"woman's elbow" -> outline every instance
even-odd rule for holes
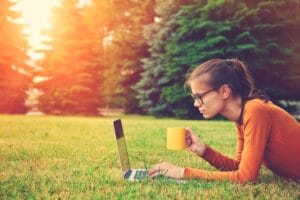
[[[244,185],[248,183],[254,184],[256,181],[258,177],[258,174],[245,174],[241,176],[239,176],[238,181],[241,185]]]

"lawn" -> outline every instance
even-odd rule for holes
[[[151,179],[139,182],[126,182],[122,180],[112,123],[117,117],[76,117],[0,115],[0,199],[285,199],[300,200],[300,184],[279,178],[263,167],[256,184],[247,184],[243,186],[224,181],[191,180],[185,183],[178,183],[172,180],[158,179]],[[228,121],[161,119],[144,116],[121,116],[132,167],[137,168],[149,167],[154,164],[165,161],[182,166],[188,166],[210,170],[214,169],[189,151],[166,151],[166,127],[190,127],[209,145],[229,155],[234,156],[236,143],[234,124]]]

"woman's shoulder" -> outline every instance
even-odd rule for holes
[[[244,108],[244,114],[247,115],[252,115],[266,117],[272,117],[270,118],[277,116],[289,116],[290,118],[290,114],[286,111],[280,107],[276,105],[271,101],[267,101],[260,99],[251,99],[246,102]]]
[[[261,99],[252,99],[247,101],[246,101],[244,106],[243,117],[244,119],[251,118],[251,117],[260,118],[266,120],[266,119],[271,117],[270,115],[272,108],[274,104],[270,101],[266,101]]]
[[[262,122],[264,122],[263,124],[266,126],[270,125],[270,124],[272,120],[272,115],[269,108],[270,104],[272,104],[269,100],[267,103],[267,101],[260,99],[252,99],[245,102],[242,117],[242,124],[241,122],[242,128],[256,126]]]
[[[261,109],[265,109],[271,106],[273,106],[273,103],[271,101],[267,101],[260,99],[253,99],[246,101],[244,106],[245,110]]]

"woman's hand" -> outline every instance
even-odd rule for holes
[[[159,176],[164,176],[172,178],[179,179],[183,178],[185,168],[181,167],[165,162],[162,162],[164,163],[153,165],[149,171],[149,176],[152,178]]]
[[[191,129],[187,128],[186,129],[185,139],[186,149],[191,150],[191,151],[196,153],[197,155],[202,156],[204,154],[206,147],[205,143],[202,142],[198,137]]]
[[[165,162],[163,162],[163,163],[152,166],[149,171],[149,177],[153,178],[159,176],[164,176],[172,178],[179,179],[183,178],[185,168],[181,167]],[[190,150],[201,156],[205,153],[206,146],[191,129],[187,128],[186,127],[185,137],[185,141],[186,149]]]

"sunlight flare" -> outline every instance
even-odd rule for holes
[[[28,53],[32,60],[39,58],[42,55],[40,55],[34,51],[38,49],[43,49],[48,48],[41,43],[49,38],[46,36],[42,35],[41,31],[47,28],[51,28],[48,20],[51,13],[51,10],[53,6],[59,3],[59,0],[10,0],[16,3],[16,7],[15,5],[13,9],[21,12],[23,16],[16,21],[19,23],[25,24],[27,26],[24,30],[24,33],[28,34],[28,41],[31,48]]]

